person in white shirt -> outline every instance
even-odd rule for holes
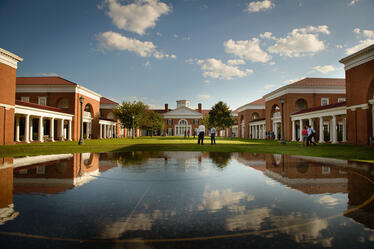
[[[205,127],[202,123],[198,128],[198,144],[199,144],[203,145],[203,142],[205,134]]]
[[[212,146],[214,144],[216,144],[215,135],[216,137],[216,130],[213,126],[210,131],[211,135],[211,142]]]
[[[307,141],[307,146],[311,145],[312,143],[315,147],[316,145],[316,144],[313,140],[313,138],[315,134],[315,130],[309,125],[307,131],[307,136],[308,134]]]

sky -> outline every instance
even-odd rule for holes
[[[17,76],[59,76],[84,86],[114,101],[142,101],[152,108],[162,108],[166,102],[170,108],[176,108],[176,100],[184,99],[191,100],[192,108],[202,103],[204,109],[209,109],[219,101],[226,102],[233,109],[255,100],[280,87],[306,77],[344,78],[344,66],[338,61],[350,54],[374,43],[374,0],[166,0],[0,0],[0,21],[2,28],[0,47],[25,59],[19,63]]]

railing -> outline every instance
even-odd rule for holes
[[[85,118],[91,118],[91,113],[86,111],[84,111],[83,116]]]

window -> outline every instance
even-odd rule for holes
[[[194,122],[195,125],[199,124],[198,123],[198,119],[195,119]]]
[[[38,97],[38,104],[41,105],[47,105],[47,97]]]
[[[330,174],[330,167],[326,166],[322,166],[322,174]]]
[[[39,174],[45,174],[45,166],[38,166],[36,169],[36,173]]]
[[[172,119],[168,119],[168,125],[171,125],[172,123]]]
[[[168,135],[171,136],[172,136],[172,128],[168,128]]]
[[[344,98],[338,98],[338,103],[345,102],[347,100]]]
[[[321,98],[321,106],[324,106],[329,104],[329,98]]]
[[[21,97],[21,101],[26,102],[30,102],[30,97]]]

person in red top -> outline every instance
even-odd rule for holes
[[[302,131],[302,145],[305,146],[306,146],[308,137],[308,132],[306,127],[305,125]]]

